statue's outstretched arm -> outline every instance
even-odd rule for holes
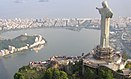
[[[97,10],[100,10],[100,8],[96,7]]]
[[[101,15],[101,8],[96,7],[96,8],[99,12]]]

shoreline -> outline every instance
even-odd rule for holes
[[[8,43],[8,48],[4,49],[1,49],[0,52],[0,56],[4,56],[9,55],[15,53],[20,52],[24,50],[32,49],[41,45],[44,45],[47,41],[40,35],[32,35],[34,36],[29,36],[31,37],[35,37],[34,42],[31,44],[26,43],[26,41],[22,42],[27,44],[25,45],[20,47],[16,47],[12,45],[9,45]],[[14,39],[19,38],[29,37],[27,35],[22,35],[20,36],[19,36],[15,38]],[[0,40],[3,41],[5,40]],[[13,40],[13,39],[12,39],[12,40]]]

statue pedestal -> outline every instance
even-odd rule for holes
[[[114,55],[114,51],[111,47],[105,48],[103,48],[99,46],[98,45],[95,49],[94,53],[96,54],[93,55],[95,59],[103,60],[107,60],[112,59],[113,55]]]

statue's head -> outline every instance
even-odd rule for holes
[[[108,6],[108,5],[107,1],[103,1],[102,4],[103,8],[107,8]]]

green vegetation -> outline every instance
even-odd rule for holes
[[[121,70],[117,70],[118,73],[123,73],[123,71]]]
[[[16,74],[15,72],[14,79],[41,79],[43,75],[44,72],[42,71],[36,71],[36,69],[32,69],[28,66],[22,66],[24,67],[20,68],[18,72]]]
[[[80,61],[79,62],[75,62],[74,66],[73,64],[71,68],[72,72],[71,76],[68,78],[71,79],[114,79],[114,76],[111,70],[107,68],[103,67],[99,69],[100,68],[96,69],[91,67],[86,66],[82,66],[82,63],[84,62]],[[82,74],[82,71],[83,69],[81,68],[84,67],[84,70]],[[69,75],[71,74],[67,74]]]
[[[85,67],[84,79],[94,79],[96,77],[96,73],[95,70],[88,67],[86,69]]]
[[[37,36],[31,36],[21,35],[13,39],[9,39],[0,41],[0,50],[4,49],[8,49],[9,45],[12,46],[17,47],[15,48],[19,48],[27,45],[28,44],[33,44],[35,41],[35,37]]]
[[[14,75],[14,79],[117,79],[121,78],[118,76],[120,75],[110,69],[106,67],[102,66],[101,66],[97,68],[89,67],[90,66],[85,66],[81,65],[84,63],[81,61],[78,62],[78,61],[74,63],[69,63],[69,65],[67,66],[63,66],[63,68],[57,68],[59,69],[53,68],[43,69],[38,71],[37,68],[30,68],[29,66],[25,66],[19,69],[19,71]],[[124,73],[120,70],[119,70],[116,72],[122,73]],[[130,63],[126,66],[131,67],[131,63]]]
[[[98,75],[98,79],[114,79],[114,77],[112,71],[108,69],[101,69]]]
[[[67,73],[65,73],[65,72],[58,69],[48,68],[50,69],[38,71],[34,68],[32,69],[28,66],[22,66],[24,67],[20,68],[18,72],[16,74],[15,72],[14,79],[68,79]]]
[[[82,63],[84,63],[82,61],[77,62],[76,60],[75,64],[73,64],[71,63],[69,64],[70,70],[68,70],[68,73],[67,73],[69,77],[69,79],[82,79],[83,78],[83,74],[82,74]],[[70,72],[69,72],[70,71]]]
[[[15,38],[10,42],[12,42],[11,45],[19,48],[20,47],[26,46],[28,44],[33,44],[35,41],[35,36],[30,36],[23,35],[19,36]]]
[[[125,67],[126,68],[131,68],[131,63],[129,62],[128,62]]]
[[[63,71],[61,71],[58,69],[49,68],[49,69],[45,71],[44,76],[43,75],[42,79],[68,79],[67,73],[66,73]]]

